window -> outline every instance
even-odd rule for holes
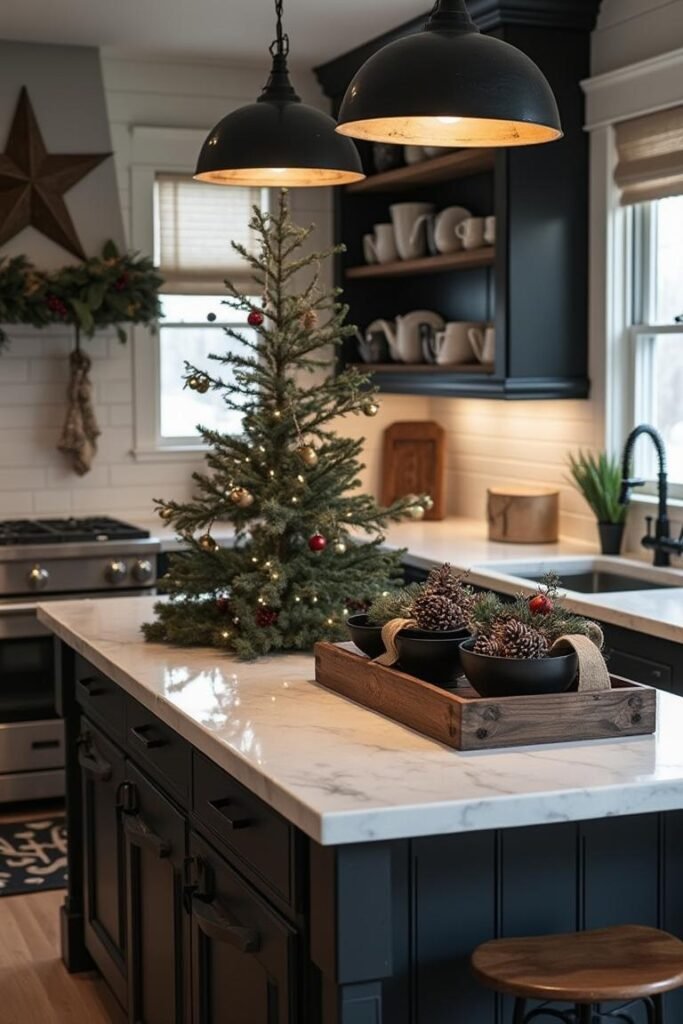
[[[155,260],[165,281],[162,297],[163,318],[154,340],[154,359],[144,361],[155,395],[144,412],[143,449],[157,450],[200,447],[202,441],[197,429],[199,425],[235,434],[241,430],[241,415],[226,408],[221,395],[211,391],[202,395],[184,386],[185,362],[229,378],[231,368],[210,361],[209,354],[221,354],[229,344],[233,350],[239,344],[225,335],[226,326],[250,335],[244,314],[226,302],[225,279],[229,278],[238,290],[246,294],[254,287],[248,262],[233,250],[231,241],[239,242],[249,253],[255,249],[255,239],[249,226],[253,205],[266,206],[267,192],[248,188],[226,188],[195,182],[189,174],[158,173],[153,176],[154,238]]]
[[[633,372],[633,423],[650,423],[661,432],[666,442],[669,461],[669,477],[683,496],[683,195],[654,200],[633,206],[630,214],[633,219],[632,293],[633,297],[632,336]],[[635,472],[649,480],[655,480],[656,462],[652,446],[639,444],[636,450]]]
[[[630,296],[627,323],[630,338],[630,385],[629,424],[650,423],[662,433],[668,450],[670,479],[676,492],[683,496],[683,302],[683,106],[676,106],[620,123],[616,127],[617,164],[615,178],[625,216],[627,247],[631,251],[625,288]],[[634,471],[653,482],[657,471],[653,446],[642,444],[636,448]]]

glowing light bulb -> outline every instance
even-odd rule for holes
[[[462,120],[462,118],[455,116],[438,116],[436,119],[438,123],[445,125],[450,125],[455,124]]]

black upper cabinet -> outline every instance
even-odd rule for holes
[[[513,398],[579,398],[587,396],[588,270],[588,141],[584,128],[584,104],[580,81],[589,75],[590,38],[599,0],[471,0],[468,7],[480,28],[522,49],[542,68],[557,96],[565,137],[552,144],[493,151],[461,151],[449,161],[442,156],[405,171],[335,191],[335,240],[344,242],[348,251],[337,260],[336,274],[350,307],[350,320],[364,330],[374,318],[390,318],[417,308],[436,310],[447,320],[492,321],[496,328],[496,354],[494,367],[468,366],[468,370],[399,364],[375,370],[375,380],[384,391],[449,396]],[[394,268],[400,276],[385,268],[363,269],[362,238],[378,222],[389,220],[389,206],[396,201],[434,201],[437,210],[453,204],[465,206],[478,216],[497,216],[496,248],[470,254]],[[319,81],[336,109],[351,78],[364,60],[391,39],[421,29],[425,19],[418,19],[316,69]],[[360,362],[354,338],[342,349],[341,364]],[[367,173],[373,174],[370,145],[359,145]]]

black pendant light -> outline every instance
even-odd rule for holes
[[[537,65],[516,47],[490,36],[481,34],[469,15],[464,0],[437,0],[423,31],[392,42],[367,59],[348,87],[340,111],[337,132],[361,139],[401,144],[466,147],[517,146],[554,141],[562,136],[559,112],[551,88]]]
[[[241,108],[226,116],[211,132],[202,147],[194,177],[198,180],[227,185],[267,187],[275,186],[292,187],[341,185],[364,178],[361,162],[354,143],[335,132],[336,122],[325,113],[302,103],[291,84],[287,64],[289,40],[282,27],[282,0],[276,0],[277,36],[270,48],[272,59],[271,74],[257,102]]]

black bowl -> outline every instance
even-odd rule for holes
[[[367,614],[363,613],[348,617],[346,623],[352,639],[356,646],[371,659],[379,656],[385,652],[385,648],[381,635],[383,627],[369,624]]]
[[[472,648],[475,641],[471,638],[460,645],[460,657],[463,670],[473,689],[484,698],[492,698],[526,695],[561,693],[567,691],[575,680],[578,670],[578,657],[575,653],[552,655],[542,659],[515,659],[491,656],[474,652]]]
[[[403,671],[425,681],[450,689],[455,686],[458,676],[462,674],[460,658],[460,645],[471,633],[466,629],[444,632],[433,632],[416,629],[403,629],[396,637],[396,645],[399,656],[399,668]]]

